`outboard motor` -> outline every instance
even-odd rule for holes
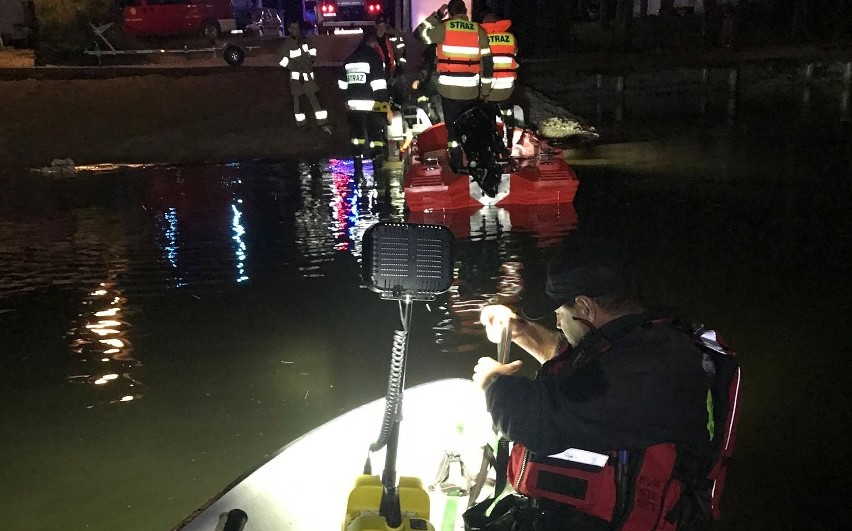
[[[485,195],[492,198],[496,196],[501,179],[502,169],[497,160],[508,160],[508,153],[496,129],[495,122],[495,116],[486,105],[479,103],[462,113],[456,120],[455,125],[458,132],[462,148],[468,161],[466,171],[480,187]]]

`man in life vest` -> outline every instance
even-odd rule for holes
[[[710,517],[695,500],[702,460],[709,446],[708,387],[703,355],[690,335],[667,320],[656,320],[640,301],[638,284],[630,273],[629,260],[611,243],[569,238],[547,266],[546,294],[523,305],[523,319],[504,305],[485,306],[480,319],[490,340],[498,343],[503,327],[511,322],[512,340],[542,364],[534,381],[514,374],[522,367],[521,359],[503,365],[490,358],[480,358],[473,378],[485,391],[487,407],[497,428],[513,443],[506,479],[516,491],[534,500],[535,530],[610,530],[637,531],[691,529],[696,520],[706,524]],[[554,311],[558,332],[527,320]]]
[[[405,59],[405,42],[401,33],[394,27],[389,24],[386,15],[380,13],[375,22],[376,35],[378,45],[381,51],[386,70],[389,92],[392,99],[396,101],[402,101],[404,94],[406,57]]]
[[[493,66],[487,34],[478,24],[469,20],[467,16],[467,8],[463,0],[451,0],[437,11],[425,19],[415,31],[427,45],[436,44],[436,66],[438,91],[441,97],[444,117],[448,135],[448,149],[450,168],[457,173],[463,168],[463,154],[458,133],[455,126],[455,119],[481,99],[486,99],[491,89]]]
[[[493,13],[485,13],[481,25],[488,35],[494,66],[492,87],[487,100],[495,106],[494,113],[503,121],[503,132],[504,144],[510,153],[513,142],[514,127],[513,104],[510,99],[514,91],[518,65],[516,61],[517,43],[514,35],[508,31],[512,21],[505,19],[498,20]]]
[[[367,28],[359,45],[346,60],[338,78],[338,86],[345,94],[352,147],[357,161],[365,156],[382,158],[385,154],[386,140],[385,130],[386,122],[392,119],[392,112],[389,105],[388,87],[384,72],[384,65],[377,49],[376,33],[371,28]]]
[[[290,73],[290,87],[293,105],[293,110],[297,126],[302,128],[307,122],[306,114],[300,111],[300,99],[303,94],[307,97],[314,112],[314,116],[317,124],[325,132],[330,135],[331,131],[327,125],[328,117],[327,110],[323,109],[317,97],[319,88],[315,80],[313,69],[317,51],[309,39],[302,35],[300,24],[298,20],[290,20],[287,25],[289,35],[284,40],[278,52],[282,58],[279,63],[283,67],[288,69]]]

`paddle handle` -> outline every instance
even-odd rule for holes
[[[511,348],[512,338],[512,328],[511,321],[508,321],[502,331],[500,344],[498,342],[497,355],[497,361],[502,364],[505,364],[509,362],[509,353]]]
[[[227,518],[222,531],[241,531],[243,530],[248,519],[248,515],[240,509],[232,509],[227,514]]]

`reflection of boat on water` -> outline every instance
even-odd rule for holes
[[[461,209],[447,210],[411,211],[408,215],[408,221],[414,223],[427,223],[445,225],[451,230],[456,238],[463,239],[501,234],[509,232],[523,232],[532,233],[543,244],[547,245],[555,243],[562,239],[566,233],[577,227],[577,213],[571,202],[536,205],[476,206]]]
[[[447,153],[447,132],[443,123],[431,127],[420,134],[413,140],[409,151],[404,183],[406,203],[411,211],[451,210],[488,205],[539,205],[572,202],[579,184],[575,173],[565,161],[561,149],[553,147],[527,129],[515,129],[510,162],[501,168],[496,166],[485,176],[472,178],[467,175],[454,173],[450,168]],[[495,193],[489,195],[482,191],[481,181],[494,178]]]

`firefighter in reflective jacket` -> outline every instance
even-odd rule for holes
[[[287,26],[289,34],[280,47],[279,53],[282,57],[279,64],[290,71],[290,87],[296,124],[300,127],[306,125],[306,114],[300,111],[300,96],[306,95],[313,110],[317,125],[321,126],[325,132],[330,133],[327,124],[328,117],[327,112],[321,105],[316,95],[319,89],[314,77],[313,66],[316,56],[317,50],[309,40],[302,35],[299,21],[289,21]]]
[[[499,20],[492,14],[487,14],[483,19],[482,27],[487,32],[494,65],[493,80],[490,93],[487,100],[495,105],[495,114],[501,117],[504,127],[504,143],[510,150],[513,142],[514,126],[513,105],[510,100],[514,90],[517,77],[517,64],[516,60],[517,48],[517,43],[514,35],[508,31],[512,21],[504,19]]]
[[[356,159],[360,159],[365,155],[372,157],[377,155],[382,157],[385,153],[385,131],[386,121],[392,118],[389,102],[388,89],[381,57],[376,49],[376,34],[368,28],[364,33],[360,44],[347,59],[338,79],[338,86],[345,93],[348,115],[351,141]]]
[[[458,135],[454,123],[457,117],[472,106],[480,99],[487,99],[491,90],[493,65],[487,33],[476,23],[469,20],[466,14],[467,10],[464,0],[450,0],[450,2],[431,15],[418,26],[416,32],[427,45],[437,44],[437,62],[436,66],[438,91],[441,97],[444,117],[448,135],[448,148],[450,167],[457,174],[462,167],[463,157]],[[445,14],[450,16],[444,21]]]

